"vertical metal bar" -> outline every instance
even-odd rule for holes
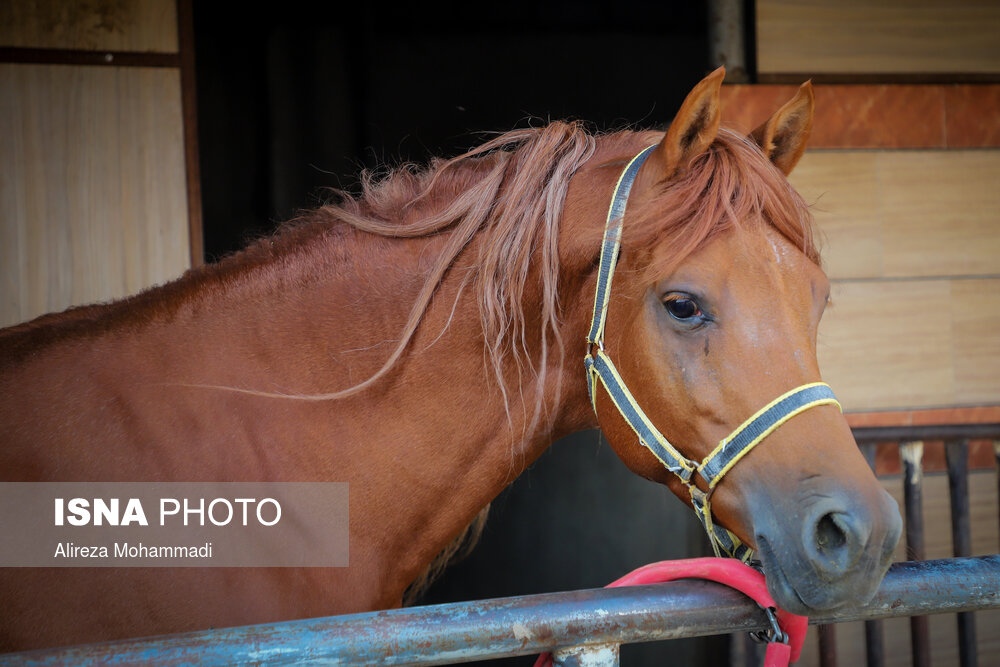
[[[758,651],[758,645],[748,633],[743,633],[743,661],[744,667],[760,667],[762,661]]]
[[[995,458],[995,466],[997,478],[997,483],[998,499],[1000,499],[1000,440],[993,440],[993,446]],[[998,527],[1000,527],[1000,502],[998,502]],[[998,543],[998,552],[1000,552],[1000,543]]]
[[[835,624],[818,625],[819,641],[819,661],[820,667],[837,667],[837,658]]]
[[[864,622],[865,629],[866,659],[866,667],[884,667],[884,637],[883,622],[879,620],[868,620]],[[860,445],[860,449],[873,473],[876,473],[877,448],[875,442],[866,442]]]
[[[949,485],[953,550],[953,556],[958,557],[971,556],[970,508],[969,503],[968,470],[968,440],[963,440],[945,442],[945,451]],[[976,641],[975,620],[972,612],[957,613],[959,654],[961,667],[976,667],[978,663]]]
[[[900,443],[900,455],[902,459],[907,552],[911,560],[925,560],[924,525],[922,507],[922,458],[924,445],[922,441]],[[928,619],[924,616],[915,616],[910,618],[912,664],[916,667],[930,667],[930,649]]]

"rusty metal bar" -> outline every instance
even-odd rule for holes
[[[1000,498],[1000,439],[998,439],[993,441],[993,447],[995,458],[995,466],[997,478],[997,486],[998,498]],[[998,503],[998,527],[1000,527],[1000,503]],[[1000,551],[1000,542],[997,546],[999,553]]]
[[[968,464],[969,445],[967,439],[945,442],[945,452],[949,486],[953,550],[953,555],[957,557],[967,557],[972,553],[971,540]],[[973,612],[957,613],[959,655],[961,667],[976,667],[978,663],[975,622]]]
[[[900,443],[900,454],[903,465],[903,477],[907,555],[914,561],[925,560],[924,527],[922,500],[922,459],[924,445],[922,441]],[[930,667],[930,647],[928,618],[914,615],[910,620],[912,663],[915,667]]]
[[[760,667],[762,663],[762,657],[759,653],[759,644],[749,635],[744,633],[742,636],[744,651],[744,667]]]
[[[819,642],[819,661],[820,667],[837,667],[838,660],[837,657],[836,637],[835,626],[830,624],[826,624],[818,626]]]
[[[867,667],[881,667],[885,664],[883,624],[881,620],[867,620],[864,622],[866,641],[866,663]]]
[[[282,623],[222,629],[0,656],[4,665],[62,665],[137,664],[148,665],[260,663],[434,665],[531,654],[560,647],[648,641],[766,629],[766,618],[755,604],[736,591],[711,582],[685,580],[658,585],[588,590],[420,607]],[[873,600],[863,607],[838,609],[812,619],[816,624],[1000,607],[1000,555],[894,564]]]
[[[864,622],[865,634],[866,663],[867,667],[883,667],[885,662],[884,653],[884,632],[882,620],[868,620]],[[859,444],[860,449],[873,473],[877,473],[877,446],[875,442],[870,441]]]

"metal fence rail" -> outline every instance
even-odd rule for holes
[[[658,585],[567,592],[438,605],[264,625],[215,630],[0,656],[0,662],[10,665],[187,664],[215,665],[239,663],[403,664],[443,664],[538,653],[556,647],[607,645],[765,629],[768,625],[759,607],[741,594],[718,584],[700,581],[680,581]],[[1000,608],[1000,554],[982,557],[899,563],[891,568],[875,598],[865,607],[839,610],[810,620],[818,623]]]

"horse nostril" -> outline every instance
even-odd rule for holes
[[[832,513],[822,516],[816,527],[816,546],[820,553],[828,553],[841,550],[847,544],[847,539],[839,513]]]
[[[811,539],[805,543],[812,548],[807,548],[812,563],[818,572],[830,580],[836,579],[842,576],[856,564],[862,553],[868,540],[868,531],[863,520],[842,511],[831,511],[822,514],[812,527]]]

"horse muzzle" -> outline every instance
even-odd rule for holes
[[[799,498],[789,497],[784,503],[768,497],[768,504],[754,506],[771,507],[773,511],[754,518],[754,534],[758,555],[763,565],[769,591],[781,607],[795,614],[805,615],[846,606],[864,605],[874,596],[890,563],[901,534],[902,524],[897,504],[881,487],[870,494],[855,493],[850,489],[840,488],[805,488],[800,490]]]

